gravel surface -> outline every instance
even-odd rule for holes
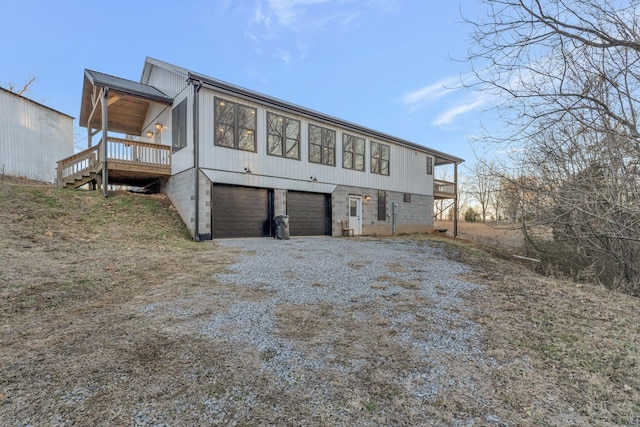
[[[234,239],[216,241],[222,247],[241,251],[236,261],[226,272],[211,277],[221,284],[255,290],[262,297],[246,300],[229,298],[226,310],[213,315],[190,318],[190,312],[176,307],[193,303],[187,300],[149,304],[138,309],[148,316],[177,315],[186,320],[184,333],[197,333],[218,342],[232,343],[239,352],[259,351],[261,364],[256,374],[267,377],[271,388],[287,393],[303,390],[307,400],[322,406],[330,401],[336,387],[336,378],[358,378],[372,363],[382,363],[381,370],[402,394],[404,400],[434,402],[442,392],[455,388],[474,396],[474,378],[458,372],[451,372],[446,358],[461,357],[473,364],[490,364],[480,349],[480,328],[468,318],[465,294],[483,288],[459,278],[470,272],[469,268],[450,259],[436,243],[397,239],[306,237],[284,241],[269,239]],[[376,361],[376,356],[355,352],[346,356],[332,347],[332,339],[290,339],[279,330],[278,309],[287,306],[310,310],[314,307],[329,307],[333,316],[338,318],[347,329],[351,324],[372,325],[382,321],[383,326],[367,330],[380,331],[393,338],[392,345],[402,350],[403,366],[396,371],[393,361]],[[206,421],[213,424],[240,425],[256,421],[250,415],[255,405],[265,405],[253,391],[239,387],[227,391],[226,395],[207,398],[199,403],[207,413]],[[132,417],[132,425],[144,425],[150,419],[159,423],[161,419],[147,415]],[[280,414],[286,411],[286,397],[272,404],[274,413]],[[469,425],[478,420],[456,420],[452,425]],[[345,331],[332,331],[337,336]],[[206,304],[206,296],[198,304]]]
[[[336,362],[329,345],[315,351],[312,358],[293,341],[278,337],[274,323],[274,314],[278,305],[287,303],[303,305],[323,303],[344,311],[350,308],[376,306],[377,313],[349,309],[349,315],[356,319],[366,320],[374,316],[390,319],[391,327],[397,331],[397,345],[412,347],[420,358],[429,358],[431,363],[427,371],[418,370],[400,374],[396,381],[415,397],[434,400],[440,391],[449,387],[474,388],[470,378],[458,378],[434,358],[435,354],[464,356],[483,363],[479,342],[480,333],[477,325],[464,316],[462,296],[480,286],[458,279],[460,275],[470,272],[468,268],[447,258],[441,249],[430,243],[391,239],[344,239],[313,237],[278,241],[267,239],[239,239],[218,241],[221,246],[241,249],[244,253],[228,274],[219,274],[214,277],[223,283],[259,288],[271,292],[272,298],[257,302],[236,301],[230,304],[228,312],[217,315],[200,324],[199,331],[215,339],[231,340],[248,345],[272,356],[261,367],[287,386],[302,385],[309,391],[311,398],[319,401],[330,392],[330,385],[323,381],[323,369],[332,369],[347,373],[357,371],[365,360],[353,360],[346,366]],[[380,306],[381,301],[392,301],[395,295],[422,296],[433,303],[412,312],[398,313],[392,303]],[[438,317],[430,334],[420,336],[412,333],[410,324]]]

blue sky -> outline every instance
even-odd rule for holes
[[[482,125],[492,127],[487,96],[474,91],[456,89],[468,65],[450,58],[463,58],[469,46],[469,28],[461,23],[461,13],[472,17],[480,13],[478,0],[439,1],[433,0],[233,0],[182,1],[112,0],[108,2],[78,1],[10,0],[2,5],[3,22],[0,28],[0,86],[7,87],[10,81],[18,87],[34,75],[37,79],[26,96],[72,116],[79,117],[83,72],[85,68],[139,81],[145,57],[150,56],[244,87],[473,161],[469,136],[481,133]],[[84,148],[85,129],[76,128],[77,147]]]

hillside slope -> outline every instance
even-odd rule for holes
[[[265,410],[243,415],[245,425],[292,424],[307,410],[313,425],[328,425],[346,419],[353,424],[384,425],[390,418],[410,424],[413,417],[428,415],[435,425],[456,425],[461,420],[477,420],[475,425],[640,425],[640,300],[604,289],[541,277],[516,264],[495,258],[481,248],[468,243],[428,236],[403,237],[425,245],[434,245],[473,269],[463,280],[486,285],[463,303],[482,332],[482,344],[487,363],[476,365],[463,358],[450,358],[448,370],[460,378],[471,378],[482,400],[472,399],[459,389],[412,404],[398,398],[401,388],[386,390],[381,385],[403,373],[389,371],[400,364],[392,358],[377,358],[376,354],[395,354],[384,343],[393,342],[393,319],[379,316],[366,323],[367,331],[349,330],[355,323],[331,307],[279,308],[280,323],[312,330],[317,324],[335,328],[336,341],[359,344],[370,341],[376,351],[366,348],[358,359],[369,376],[355,375],[370,387],[363,396],[356,393],[354,384],[332,383],[333,397],[321,402],[310,402],[304,394],[282,396],[258,371],[273,355],[259,351],[245,352],[236,342],[202,336],[186,326],[227,311],[231,301],[258,302],[273,296],[265,290],[220,284],[212,277],[227,270],[239,252],[213,242],[193,243],[169,201],[162,195],[148,196],[119,192],[106,199],[98,192],[60,190],[37,184],[3,182],[0,191],[0,425],[202,425],[202,419],[213,416],[237,416],[243,402],[223,407],[239,390]],[[278,419],[266,418],[276,403],[284,408]],[[403,307],[414,307],[415,301],[402,300]],[[385,396],[385,400],[374,400],[370,396]],[[413,291],[419,284],[404,285]],[[301,335],[289,330],[289,337]]]

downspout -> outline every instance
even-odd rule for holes
[[[458,164],[456,161],[454,164],[454,221],[453,238],[457,237],[458,233]]]
[[[199,242],[200,240],[199,227],[199,161],[199,92],[203,84],[200,80],[194,82],[193,124],[194,162],[194,195],[195,193],[194,202],[195,203],[194,210],[194,241]]]
[[[107,143],[108,135],[108,115],[107,111],[108,105],[107,99],[109,90],[109,88],[105,87],[103,89],[103,95],[101,100],[102,106],[102,150],[103,162],[102,179],[103,193],[104,197],[108,197],[108,141]]]

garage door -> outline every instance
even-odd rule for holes
[[[330,194],[287,191],[287,214],[289,215],[290,235],[295,236],[330,235],[331,218],[330,203]]]
[[[270,190],[258,188],[242,187],[214,184],[212,194],[212,232],[214,238],[241,237],[262,237],[271,235],[272,222],[270,218],[272,194]]]

